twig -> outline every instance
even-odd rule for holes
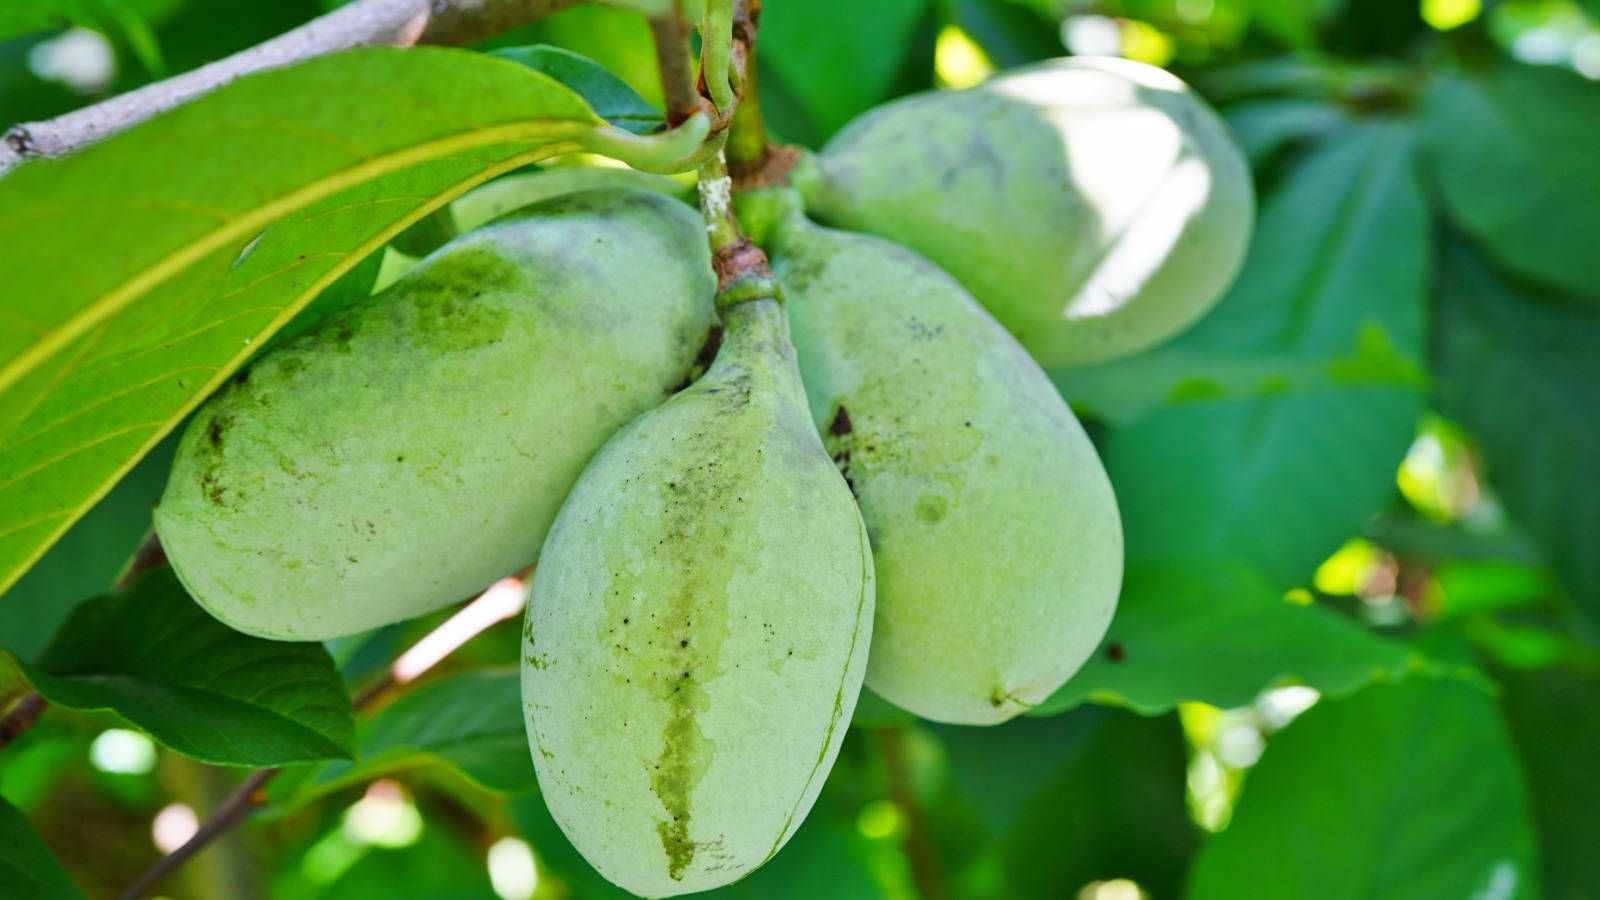
[[[469,639],[497,622],[513,616],[519,610],[523,584],[530,569],[497,583],[415,644],[380,676],[352,696],[352,707],[357,710],[367,707],[388,690],[414,679]],[[119,900],[136,900],[214,840],[241,822],[267,802],[263,787],[283,769],[273,768],[255,771],[222,801],[188,841],[158,860],[119,896]],[[420,665],[403,670],[401,664],[414,649],[439,640],[442,634],[448,644],[448,651]],[[486,604],[498,611],[492,616],[473,611]],[[514,604],[507,603],[506,599],[513,591],[519,600]]]
[[[885,767],[891,799],[905,818],[906,824],[902,846],[911,868],[914,882],[923,900],[943,900],[948,894],[943,873],[927,832],[926,824],[913,791],[904,744],[904,725],[874,731]]]
[[[48,703],[36,692],[27,692],[0,721],[0,749],[4,749],[12,741],[30,728],[43,712]]]
[[[230,793],[199,828],[192,837],[181,846],[161,858],[149,868],[125,891],[119,896],[119,900],[135,900],[215,839],[243,820],[265,803],[264,786],[282,770],[276,768],[256,771]]]
[[[673,127],[692,116],[702,108],[702,99],[696,88],[696,81],[689,52],[689,27],[675,6],[670,13],[650,19],[649,23],[656,52],[667,123]]]
[[[464,45],[472,43],[578,2],[574,0],[358,0],[259,45],[191,71],[49,120],[15,125],[0,140],[0,175],[29,157],[63,155],[210,92],[245,74],[286,65],[347,48],[373,46],[405,47],[420,44]]]

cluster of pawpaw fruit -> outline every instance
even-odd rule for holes
[[[1123,60],[1066,59],[1006,74],[972,90],[916,95],[865,114],[796,168],[788,184],[741,194],[738,215],[772,260],[774,290],[719,295],[699,214],[681,201],[645,189],[612,187],[561,194],[497,219],[442,246],[387,289],[262,356],[199,410],[185,434],[155,520],[173,567],[200,604],[236,629],[277,639],[326,639],[405,619],[452,603],[537,560],[526,619],[523,681],[532,756],[551,812],[583,855],[614,883],[645,896],[669,896],[729,884],[773,856],[805,817],[831,766],[863,686],[932,721],[992,725],[1042,702],[1085,661],[1107,629],[1121,584],[1122,534],[1112,487],[1085,432],[1039,367],[1122,357],[1173,336],[1210,308],[1239,267],[1254,215],[1249,172],[1218,118],[1170,74]]]

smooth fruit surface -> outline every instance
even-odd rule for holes
[[[1242,153],[1217,115],[1178,79],[1158,68],[1122,59],[1076,57],[1054,60],[1004,74],[971,90],[915,95],[868,112],[843,129],[826,147],[806,188],[809,209],[823,223],[881,236],[918,251],[954,276],[1046,366],[1092,363],[1128,355],[1166,340],[1187,327],[1212,307],[1235,277],[1247,246],[1255,212],[1251,176]]]
[[[796,215],[783,221],[772,244],[775,271],[787,286],[798,354],[813,417],[827,447],[858,496],[876,562],[877,610],[866,685],[888,700],[927,719],[955,723],[993,725],[1047,699],[1096,648],[1115,610],[1124,562],[1116,499],[1095,450],[1071,411],[1035,362],[952,278],[916,254],[881,239],[821,228]]]
[[[560,511],[534,577],[527,616],[523,685],[534,762],[550,813],[591,864],[614,883],[647,897],[707,890],[741,878],[776,853],[805,817],[830,769],[855,706],[867,657],[873,609],[872,559],[851,493],[828,459],[808,416],[781,305],[767,298],[727,309],[723,342],[713,366],[698,382],[621,430],[597,455]]]
[[[647,191],[607,189],[554,199],[451,241],[383,292],[261,357],[200,408],[184,435],[155,520],[167,554],[188,589],[213,615],[241,631],[279,639],[324,639],[410,618],[468,596],[534,560],[550,523],[585,463],[616,429],[666,398],[686,376],[708,333],[714,282],[698,215],[680,203]]]

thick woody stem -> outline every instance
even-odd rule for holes
[[[372,46],[406,47],[418,44],[465,45],[499,33],[578,2],[574,0],[357,0],[266,42],[210,64],[50,120],[16,125],[0,139],[0,175],[28,157],[63,155],[210,92],[245,74],[290,64],[343,49]]]

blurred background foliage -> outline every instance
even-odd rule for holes
[[[816,809],[786,850],[727,897],[1196,897],[1600,898],[1600,262],[1600,1],[1528,0],[767,0],[761,29],[759,78],[769,126],[782,139],[816,147],[858,113],[906,92],[973,85],[994,71],[1065,53],[1122,55],[1175,70],[1223,112],[1255,165],[1261,220],[1247,267],[1224,302],[1191,332],[1140,357],[1051,375],[1089,424],[1122,500],[1131,563],[1121,609],[1099,655],[1035,716],[986,730],[920,723],[869,695]],[[526,755],[516,697],[516,623],[484,632],[411,694],[357,720],[362,762],[300,765],[272,784],[269,811],[195,861],[163,889],[171,897],[619,897],[576,856],[542,806]],[[50,848],[89,897],[111,896],[190,832],[240,775],[177,755],[110,715],[54,711],[0,754],[0,829],[22,859]],[[0,7],[0,125],[42,119],[261,42],[339,4],[333,0],[83,0]],[[108,587],[145,531],[171,448],[150,456],[0,601],[0,646],[32,660],[76,603]],[[637,14],[584,5],[496,39],[492,45],[555,43],[596,59],[658,101],[649,31]],[[329,644],[347,682],[361,684],[445,613]],[[0,863],[0,886],[23,877]]]

